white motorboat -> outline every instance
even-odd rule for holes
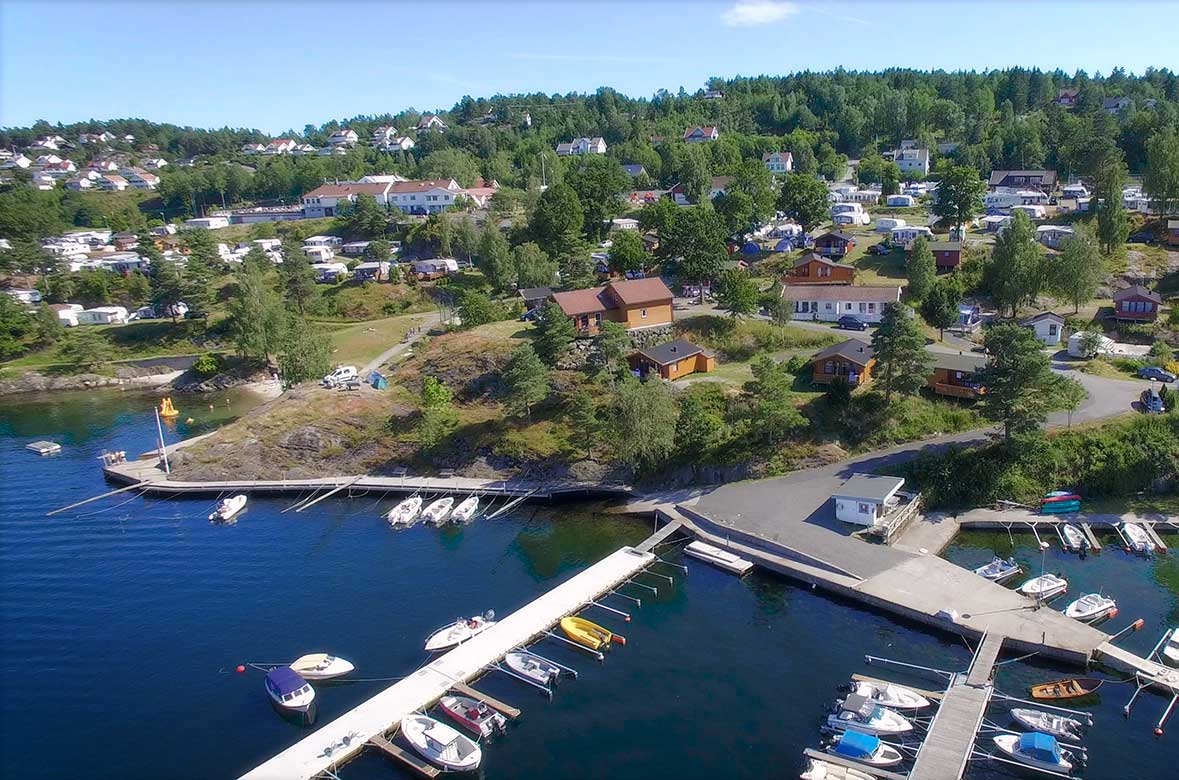
[[[1140,524],[1131,522],[1124,522],[1121,527],[1122,531],[1128,542],[1132,551],[1142,555],[1150,554],[1153,550],[1153,543],[1146,531]]]
[[[874,775],[852,768],[808,757],[808,767],[800,776],[800,780],[876,780]]]
[[[923,709],[931,706],[931,702],[925,697],[908,688],[886,682],[854,681],[849,687],[851,692],[864,697],[882,706],[900,710],[911,710]]]
[[[453,623],[437,630],[428,637],[425,644],[425,649],[430,652],[448,649],[468,640],[486,630],[495,624],[493,611],[489,610],[485,615],[472,617],[467,619],[458,619]]]
[[[352,663],[344,659],[325,653],[312,653],[300,657],[290,664],[289,667],[307,680],[328,680],[343,676],[353,671],[355,667]]]
[[[1082,531],[1075,525],[1071,523],[1062,523],[1060,527],[1067,549],[1077,552],[1087,549],[1088,543]]]
[[[1027,596],[1044,600],[1050,599],[1066,592],[1068,583],[1065,579],[1053,574],[1046,574],[1026,581],[1019,587],[1019,591]]]
[[[534,654],[523,651],[517,651],[506,654],[504,659],[506,664],[511,671],[537,683],[546,686],[558,679],[561,671],[560,667]]]
[[[1056,737],[1076,741],[1081,740],[1084,724],[1080,721],[1066,716],[1028,708],[1013,708],[1010,712],[1012,717],[1019,725],[1028,730],[1050,734]]]
[[[427,506],[427,507],[422,513],[423,522],[436,525],[441,524],[449,514],[454,503],[453,497],[445,497],[436,500]]]
[[[851,729],[874,736],[903,734],[913,731],[913,725],[907,718],[892,710],[880,706],[863,696],[852,694],[838,703],[837,711],[829,715],[827,719],[828,726],[839,731]]]
[[[473,517],[479,506],[479,499],[475,496],[470,496],[455,507],[450,517],[451,521],[457,523],[465,523],[470,521]]]
[[[448,771],[470,771],[478,768],[481,761],[481,750],[477,742],[465,736],[453,728],[429,717],[415,714],[401,719],[401,731],[414,750],[429,761]]]
[[[1160,652],[1164,662],[1174,666],[1179,666],[1179,628],[1172,628],[1169,633],[1167,640],[1164,644]]]
[[[390,524],[395,527],[407,527],[413,524],[417,517],[421,509],[423,501],[421,497],[417,496],[413,496],[402,501],[386,514],[386,518]]]
[[[439,707],[455,722],[482,737],[489,737],[498,731],[504,730],[506,726],[506,718],[483,702],[468,697],[455,695],[446,695],[439,700]]]
[[[309,720],[314,720],[315,692],[311,685],[299,674],[288,667],[280,666],[267,673],[265,680],[266,690],[273,704],[281,713],[301,715]]]
[[[753,562],[742,558],[724,549],[699,541],[694,541],[685,547],[685,553],[690,556],[707,562],[732,573],[742,576],[748,573],[754,566]]]
[[[905,757],[894,747],[884,743],[877,737],[854,730],[848,730],[841,733],[835,741],[826,747],[828,753],[875,767],[892,767],[901,763]]]
[[[1021,568],[1012,558],[1004,559],[995,556],[991,562],[974,569],[974,573],[996,583],[1001,583],[1020,573]]]
[[[220,501],[215,509],[208,517],[209,522],[226,522],[230,520],[244,508],[247,502],[247,496],[243,494],[238,494]]]
[[[1117,615],[1117,606],[1115,601],[1098,593],[1090,593],[1082,596],[1068,605],[1064,612],[1065,616],[1084,622],[1092,622]]]
[[[1062,749],[1052,735],[1038,732],[1019,734],[1003,734],[992,737],[996,747],[1011,759],[1024,765],[1065,775],[1069,774],[1073,767],[1071,752]]]

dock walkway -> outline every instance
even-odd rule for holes
[[[389,687],[242,776],[241,780],[310,780],[356,756],[366,743],[379,741],[406,716],[428,707],[457,684],[469,683],[509,652],[527,643],[557,623],[644,569],[656,557],[629,547],[624,547],[502,619],[491,628],[443,655],[413,674]]]

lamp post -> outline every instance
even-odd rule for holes
[[[1043,579],[1045,575],[1046,563],[1046,553],[1050,546],[1048,542],[1040,541],[1041,557],[1041,573],[1039,583],[1039,588],[1037,589],[1036,606],[1037,611],[1042,605]]]

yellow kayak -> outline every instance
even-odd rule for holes
[[[592,622],[579,617],[563,617],[560,622],[560,627],[569,639],[593,650],[599,650],[609,646],[613,637],[610,631]]]

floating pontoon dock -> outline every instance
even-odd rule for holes
[[[625,546],[499,621],[494,626],[455,648],[336,719],[242,776],[241,780],[311,780],[353,758],[370,742],[388,753],[386,733],[398,726],[404,717],[429,707],[448,691],[471,681],[510,652],[524,645],[557,624],[562,618],[576,612],[640,572],[657,559],[654,555]]]
[[[61,445],[50,441],[42,440],[29,443],[24,449],[35,452],[40,455],[47,455],[60,453],[62,449]]]

